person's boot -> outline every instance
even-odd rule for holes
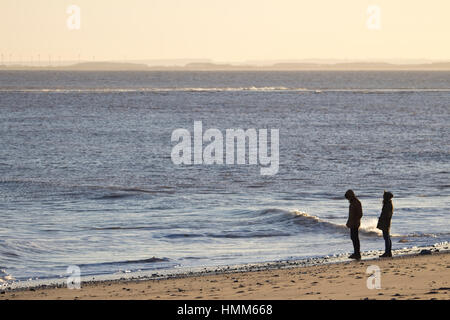
[[[386,252],[382,255],[379,256],[382,258],[392,257],[392,253],[390,252]]]
[[[361,257],[360,253],[354,253],[348,257],[351,259],[360,260],[361,258]]]

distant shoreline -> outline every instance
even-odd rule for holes
[[[146,64],[137,63],[99,62],[84,62],[63,66],[52,66],[0,65],[0,71],[450,71],[450,62],[438,62],[423,64],[403,64],[381,63],[371,63],[367,62],[357,63],[339,63],[329,64],[307,63],[277,63],[265,66],[249,65],[215,64],[217,63],[189,63],[183,66],[150,66]]]

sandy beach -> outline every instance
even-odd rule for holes
[[[81,290],[62,288],[41,288],[1,292],[0,299],[48,299],[57,300],[86,299],[181,299],[185,300],[198,299],[306,299],[328,300],[333,299],[380,299],[384,300],[437,299],[448,299],[450,291],[450,253],[434,253],[430,255],[420,255],[381,259],[355,261],[308,267],[297,267],[275,270],[229,273],[198,276],[184,276],[176,278],[160,280],[98,282],[83,284]],[[374,265],[380,268],[381,288],[368,289],[367,282],[372,273],[366,273],[368,267]]]

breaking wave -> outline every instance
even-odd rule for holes
[[[293,222],[294,224],[312,232],[336,232],[346,234],[348,234],[349,230],[344,223],[338,223],[328,220],[297,210],[290,211],[279,209],[266,209],[259,211],[259,214],[267,217],[266,223],[270,224],[288,222]],[[378,220],[377,218],[369,217],[362,217],[361,224],[359,231],[361,235],[372,237],[382,237],[382,231],[376,228]],[[446,233],[439,233],[435,234],[411,232],[413,233],[403,235],[399,234],[391,234],[391,237],[400,238],[422,238],[420,237],[429,238],[433,238],[444,235],[449,235]]]
[[[301,88],[277,86],[263,87],[258,87],[251,86],[247,87],[169,87],[163,88],[153,87],[131,88],[0,88],[0,92],[20,92],[43,93],[122,93],[145,92],[165,93],[166,92],[310,92],[314,93],[333,92],[367,93],[401,93],[424,92],[450,92],[450,88],[435,89],[419,88],[375,88]]]
[[[305,223],[315,224],[318,229],[325,228],[329,229],[333,229],[338,232],[343,232],[348,233],[348,229],[345,224],[340,224],[325,220],[313,215],[308,214],[300,211],[294,210],[292,213],[296,219],[300,221],[300,223]],[[359,231],[361,234],[369,236],[382,236],[382,231],[376,228],[377,220],[373,219],[366,220],[362,219]]]
[[[169,258],[164,258],[152,257],[152,258],[137,260],[127,260],[123,261],[107,262],[102,262],[90,264],[80,264],[77,266],[82,267],[101,265],[116,265],[137,264],[158,263],[165,262],[169,262]]]

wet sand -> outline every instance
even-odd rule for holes
[[[9,299],[171,299],[318,299],[427,299],[450,299],[450,253],[434,253],[430,255],[421,255],[382,259],[355,261],[316,266],[257,271],[186,276],[162,280],[118,281],[98,282],[83,284],[81,289],[55,288],[39,288],[1,292],[0,300]],[[368,289],[367,280],[371,274],[365,272],[370,265],[377,265],[380,269],[381,289]]]

